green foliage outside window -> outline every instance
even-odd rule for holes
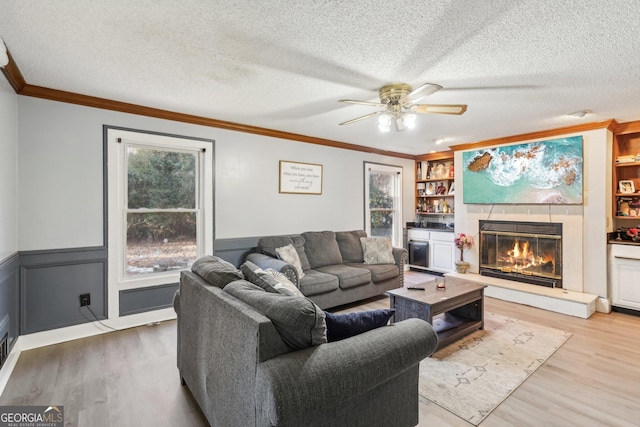
[[[393,228],[393,213],[394,201],[392,196],[393,192],[393,176],[386,174],[378,174],[372,173],[370,176],[369,189],[371,232],[371,236],[391,236]]]
[[[128,209],[194,209],[196,205],[196,155],[192,153],[136,148],[128,148]],[[195,238],[196,215],[190,212],[139,212],[127,214],[127,241],[157,241],[163,239],[191,239]]]

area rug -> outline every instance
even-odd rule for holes
[[[492,313],[485,313],[484,330],[479,330],[442,349],[429,358],[424,359],[420,365],[419,392],[421,396],[451,412],[474,425],[478,425],[488,415],[554,353],[572,334],[567,332],[526,322]]]

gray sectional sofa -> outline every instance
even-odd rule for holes
[[[308,332],[323,326],[324,314],[309,298],[273,291],[269,292],[244,279],[245,275],[234,266],[215,257],[206,257],[205,263],[194,264],[194,271],[183,271],[173,304],[177,315],[177,363],[182,383],[187,385],[211,426],[362,426],[385,425],[403,427],[418,424],[418,388],[419,362],[433,352],[437,345],[437,337],[430,324],[420,319],[409,319],[333,342],[317,343],[317,334]]]
[[[361,230],[337,232],[329,231],[313,231],[295,235],[271,236],[259,239],[255,252],[248,255],[246,259],[264,269],[271,268],[281,272],[299,287],[300,291],[323,309],[354,302],[381,294],[391,289],[402,287],[404,283],[404,267],[407,261],[407,250],[389,246],[391,257],[386,263],[384,259],[370,259],[365,262],[365,254],[361,238],[367,239],[366,233]],[[301,268],[297,269],[289,262],[278,258],[277,249],[292,245],[299,258]]]

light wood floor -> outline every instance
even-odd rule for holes
[[[188,390],[180,385],[176,362],[176,322],[168,321],[152,327],[140,327],[50,346],[23,352],[0,400],[0,405],[64,405],[66,426],[206,426],[207,422],[193,402]],[[620,313],[603,314],[597,313],[587,320],[576,318],[486,297],[485,310],[572,332],[573,336],[493,412],[484,421],[480,426],[637,426],[640,422],[640,318]],[[470,426],[470,424],[436,405],[428,402],[420,404],[420,426]],[[339,310],[346,311],[388,307],[388,297],[379,297]],[[407,284],[419,284],[431,276],[415,272],[407,272]]]

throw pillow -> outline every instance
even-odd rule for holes
[[[308,259],[306,255],[304,246],[305,242],[304,238],[300,235],[292,235],[290,236],[273,236],[260,238],[256,249],[258,253],[263,253],[275,258],[279,258],[276,249],[282,247],[292,244],[296,251],[300,260],[303,272],[310,268]]]
[[[271,268],[267,268],[269,269],[264,270],[266,274],[272,277],[277,283],[275,290],[286,295],[301,297],[305,297],[297,287],[283,274]]]
[[[210,284],[218,287],[223,288],[229,283],[236,280],[244,279],[243,273],[237,269],[234,265],[215,256],[208,255],[196,260],[192,265],[191,270]]]
[[[327,334],[327,338],[328,342],[336,341],[348,338],[368,331],[386,325],[389,320],[395,313],[395,309],[381,309],[367,311],[342,314],[333,314],[325,311]]]
[[[320,308],[309,299],[290,296],[278,293],[270,293],[253,284],[246,281],[236,281],[225,288],[226,292],[247,304],[271,320],[282,339],[291,349],[301,349],[327,342],[325,314]]]
[[[392,246],[390,237],[361,237],[360,239],[364,254],[364,264],[391,264],[395,262],[392,252]]]
[[[250,261],[247,261],[241,265],[241,270],[247,280],[252,283],[260,287],[268,292],[274,293],[278,293],[278,290],[275,288],[279,285],[277,281],[265,273],[266,272]]]
[[[292,244],[279,248],[276,248],[276,252],[279,258],[283,260],[288,263],[293,265],[298,275],[298,280],[305,276],[303,271],[300,259],[296,250]]]

